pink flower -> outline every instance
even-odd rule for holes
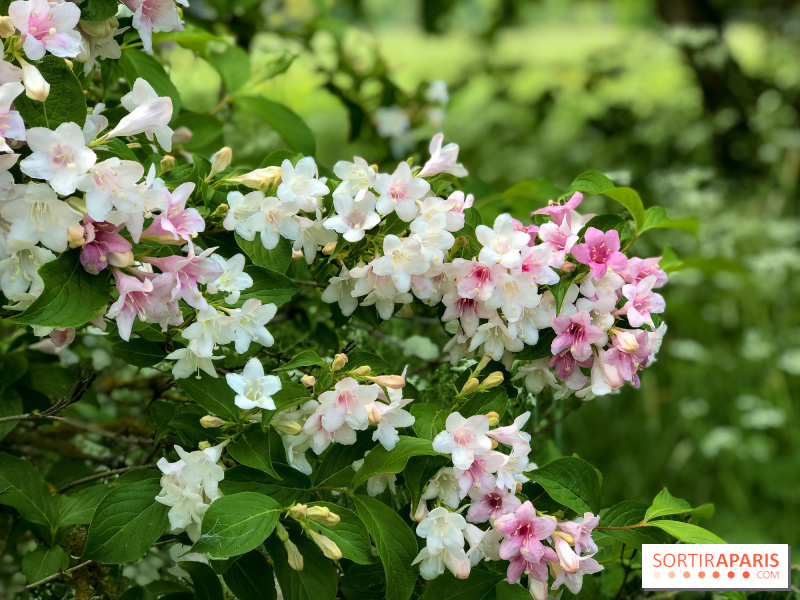
[[[530,235],[530,239],[528,243],[529,246],[534,246],[536,242],[536,237],[539,230],[539,226],[533,224],[526,226],[520,221],[516,219],[512,219],[514,231],[520,231],[526,233]]]
[[[466,519],[473,523],[482,523],[490,520],[494,520],[506,514],[515,512],[522,503],[514,494],[496,487],[495,489],[487,494],[485,490],[474,489],[470,491],[470,497],[473,501],[468,510]]]
[[[303,426],[303,433],[311,437],[311,447],[317,455],[321,454],[330,444],[332,441],[344,445],[351,445],[355,443],[357,439],[356,434],[352,427],[346,423],[333,430],[327,429],[323,423],[325,415],[324,409],[320,406],[316,412],[309,417]]]
[[[605,352],[604,358],[607,364],[615,368],[625,381],[639,380],[635,373],[647,364],[648,358],[651,352],[649,331],[641,330],[623,330],[611,330],[617,332],[613,338],[612,347]]]
[[[355,379],[347,377],[337,383],[334,390],[325,392],[319,396],[320,407],[323,412],[321,423],[328,432],[334,432],[346,423],[355,430],[364,430],[370,425],[366,406],[378,399],[379,386],[375,384],[369,385],[359,385]]]
[[[448,416],[445,424],[446,430],[439,433],[433,440],[433,449],[439,453],[452,454],[453,465],[458,469],[466,470],[471,467],[476,456],[483,456],[489,453],[492,448],[491,440],[486,436],[489,426],[489,419],[484,415],[475,415],[466,419],[457,411]]]
[[[626,282],[634,284],[651,275],[656,276],[656,282],[653,287],[658,289],[667,283],[668,277],[666,273],[657,266],[662,257],[658,257],[643,259],[635,257],[628,260],[628,268],[625,272],[620,273]]]
[[[456,283],[459,296],[466,298],[476,298],[484,303],[492,296],[497,282],[507,273],[507,269],[501,265],[494,264],[487,266],[473,258],[472,260],[456,259],[451,263],[451,268],[457,279]]]
[[[552,585],[553,590],[558,589],[562,584],[566,584],[567,588],[574,594],[578,594],[582,587],[583,574],[594,574],[604,569],[596,560],[589,556],[579,557],[576,572],[569,572],[563,569],[556,577]]]
[[[96,274],[108,267],[108,254],[113,253],[124,253],[130,251],[132,247],[131,243],[118,233],[123,226],[116,226],[107,222],[96,222],[90,216],[86,215],[82,223],[84,231],[83,235],[84,243],[82,247],[80,260],[86,271],[92,274]]]
[[[530,501],[526,501],[513,513],[509,513],[502,516],[495,521],[495,528],[505,537],[501,543],[499,553],[502,559],[511,561],[507,574],[509,583],[515,583],[524,571],[529,571],[538,579],[547,580],[547,568],[541,560],[558,561],[557,555],[554,550],[541,543],[546,539],[556,530],[556,521],[547,517],[537,517],[535,509]]]
[[[156,217],[149,227],[142,233],[142,237],[176,241],[180,239],[189,241],[194,238],[195,234],[204,230],[205,224],[197,209],[193,208],[186,209],[185,204],[195,188],[195,183],[184,183],[176,188],[172,193],[164,192],[166,197],[166,209]]]
[[[427,177],[443,173],[449,173],[457,177],[463,177],[468,174],[466,169],[461,164],[457,163],[459,149],[458,145],[454,143],[450,143],[442,147],[442,143],[444,137],[442,133],[438,133],[432,138],[429,149],[431,157],[425,164],[418,177]]]
[[[145,51],[152,54],[152,32],[166,32],[183,30],[183,25],[173,0],[123,0],[124,4],[134,13],[133,26],[138,30]]]
[[[575,551],[578,555],[584,553],[589,554],[593,554],[598,551],[598,547],[591,537],[591,533],[595,527],[599,524],[599,517],[590,512],[585,512],[583,517],[570,522],[562,522],[557,524],[557,530],[567,534],[573,538]]]
[[[580,362],[589,359],[592,354],[591,345],[602,341],[605,335],[601,328],[591,324],[590,312],[583,310],[571,316],[554,317],[553,322],[553,328],[557,335],[551,346],[552,355],[557,355],[565,350],[569,350],[575,359]]]
[[[553,260],[553,251],[550,245],[546,244],[540,244],[535,246],[530,245],[521,251],[522,264],[518,270],[522,273],[530,274],[538,285],[552,285],[558,283],[560,279],[560,275],[551,267]]]
[[[583,366],[588,368],[592,364],[591,360],[578,362],[570,352],[565,351],[560,354],[552,357],[549,362],[549,366],[555,367],[556,373],[559,379],[565,383],[569,389],[575,390],[579,390],[585,385],[587,378],[578,367]]]
[[[605,233],[593,227],[589,227],[585,234],[585,243],[575,245],[572,249],[572,255],[579,263],[589,265],[592,278],[600,281],[606,274],[609,268],[617,272],[623,271],[628,266],[628,260],[620,251],[619,233],[613,229]]]
[[[440,319],[444,322],[448,322],[455,319],[460,319],[461,326],[466,334],[471,337],[474,336],[480,323],[481,318],[490,318],[495,312],[486,308],[482,302],[474,298],[464,298],[455,292],[449,292],[443,296],[442,301],[446,308],[444,313]]]
[[[530,410],[516,417],[512,425],[496,428],[487,432],[487,436],[499,443],[514,447],[522,446],[523,447],[529,447],[531,438],[530,434],[522,430],[530,416]]]
[[[491,451],[484,455],[475,457],[471,465],[468,469],[464,469],[454,468],[454,473],[460,486],[460,498],[464,499],[471,487],[480,490],[494,489],[496,486],[496,478],[494,475],[505,463],[507,459],[505,454],[495,451]]]
[[[583,194],[579,192],[575,192],[566,203],[562,204],[551,201],[548,206],[537,210],[532,213],[532,216],[538,214],[542,214],[551,216],[553,220],[557,225],[561,225],[564,218],[570,211],[576,209],[581,203],[583,199]]]
[[[401,220],[411,222],[419,213],[418,201],[430,191],[430,184],[424,179],[417,177],[413,177],[409,165],[402,161],[392,175],[384,174],[378,174],[375,181],[374,188],[379,195],[376,205],[378,212],[385,215],[394,211]]]
[[[75,29],[80,19],[81,12],[78,6],[69,2],[49,2],[45,0],[17,0],[9,5],[9,16],[14,26],[20,31],[25,53],[30,60],[39,60],[44,57],[46,50],[57,57],[77,57],[81,49],[81,36]]]
[[[571,212],[566,214],[565,218],[558,224],[551,222],[546,223],[541,226],[538,233],[540,239],[546,244],[550,246],[553,252],[553,258],[550,266],[556,268],[560,268],[563,264],[567,254],[571,251],[573,247],[579,240],[578,234],[587,220],[586,217],[581,218],[577,213]]]
[[[661,313],[665,310],[665,302],[662,296],[651,291],[657,282],[657,276],[651,275],[634,284],[628,284],[622,287],[623,296],[629,301],[614,314],[625,314],[631,327],[640,327],[645,324],[653,322],[650,315]]]
[[[190,243],[188,256],[178,255],[160,258],[160,257],[149,258],[145,259],[159,268],[163,273],[168,275],[172,282],[171,300],[181,299],[194,308],[201,310],[208,306],[207,302],[198,288],[198,284],[206,284],[215,280],[222,274],[222,269],[218,262],[209,257],[217,247],[204,250],[200,255],[195,255],[194,246]]]
[[[141,321],[154,321],[161,324],[162,330],[166,330],[168,324],[178,325],[182,323],[183,319],[176,304],[170,301],[171,278],[165,274],[158,275],[137,271],[135,276],[127,275],[118,270],[114,270],[114,275],[119,298],[109,309],[106,316],[111,319],[115,318],[121,339],[128,341],[130,336],[133,323],[137,315]]]

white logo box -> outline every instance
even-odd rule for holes
[[[777,590],[787,591],[791,589],[791,547],[784,544],[645,544],[642,548],[642,575],[643,589],[650,591],[694,590],[699,591],[737,590],[744,591]]]

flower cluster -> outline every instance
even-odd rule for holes
[[[523,573],[527,574],[529,590],[534,598],[544,600],[548,594],[548,571],[555,577],[552,586],[554,590],[565,584],[574,594],[580,591],[583,574],[599,572],[602,568],[591,556],[598,550],[590,535],[600,519],[589,513],[574,521],[563,521],[537,512],[530,501],[521,502],[516,494],[527,480],[525,472],[538,468],[529,459],[531,436],[522,430],[530,415],[526,413],[516,418],[512,425],[490,429],[490,415],[477,415],[467,418],[456,411],[448,416],[445,429],[433,439],[433,449],[451,456],[453,466],[441,468],[428,483],[412,516],[419,523],[416,533],[427,542],[415,560],[424,579],[433,579],[448,569],[458,578],[468,578],[471,569],[481,561],[508,560],[507,581],[516,584]],[[428,503],[432,500],[437,506],[429,511]],[[502,445],[508,452],[496,450]],[[478,526],[489,524],[486,530]]]

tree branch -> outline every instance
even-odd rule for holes
[[[89,560],[75,566],[62,571],[56,573],[45,578],[30,584],[26,586],[26,589],[32,589],[49,582],[57,579],[65,574],[74,572],[83,568],[95,562],[94,560]]]
[[[130,471],[154,468],[156,465],[141,465],[137,466],[132,466],[115,469],[94,474],[74,481],[67,484],[58,490],[58,493],[62,493],[69,489],[83,484],[110,476],[122,474]]]
[[[98,373],[92,371],[85,379],[75,382],[65,396],[49,408],[42,412],[38,413],[28,413],[4,417],[0,418],[0,423],[25,420],[47,419],[54,420],[54,415],[81,399],[86,392],[90,388]]]

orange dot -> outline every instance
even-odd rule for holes
[[[714,578],[718,578],[720,577],[720,573],[718,571],[714,571],[712,575]]]
[[[729,571],[728,574],[728,578],[732,579],[733,577],[734,579],[735,573],[733,571]]]
[[[653,577],[657,579],[660,578],[660,572],[657,571],[653,573]]]
[[[750,573],[748,572],[744,572],[743,575],[744,578],[746,579],[750,577]]]
[[[704,571],[700,571],[698,574],[701,579],[704,578],[705,578],[706,575]]]
[[[675,573],[674,571],[670,571],[668,574],[669,579],[670,578],[674,578],[676,574]]]
[[[688,579],[690,577],[690,573],[689,571],[685,571],[683,574],[683,577]]]

